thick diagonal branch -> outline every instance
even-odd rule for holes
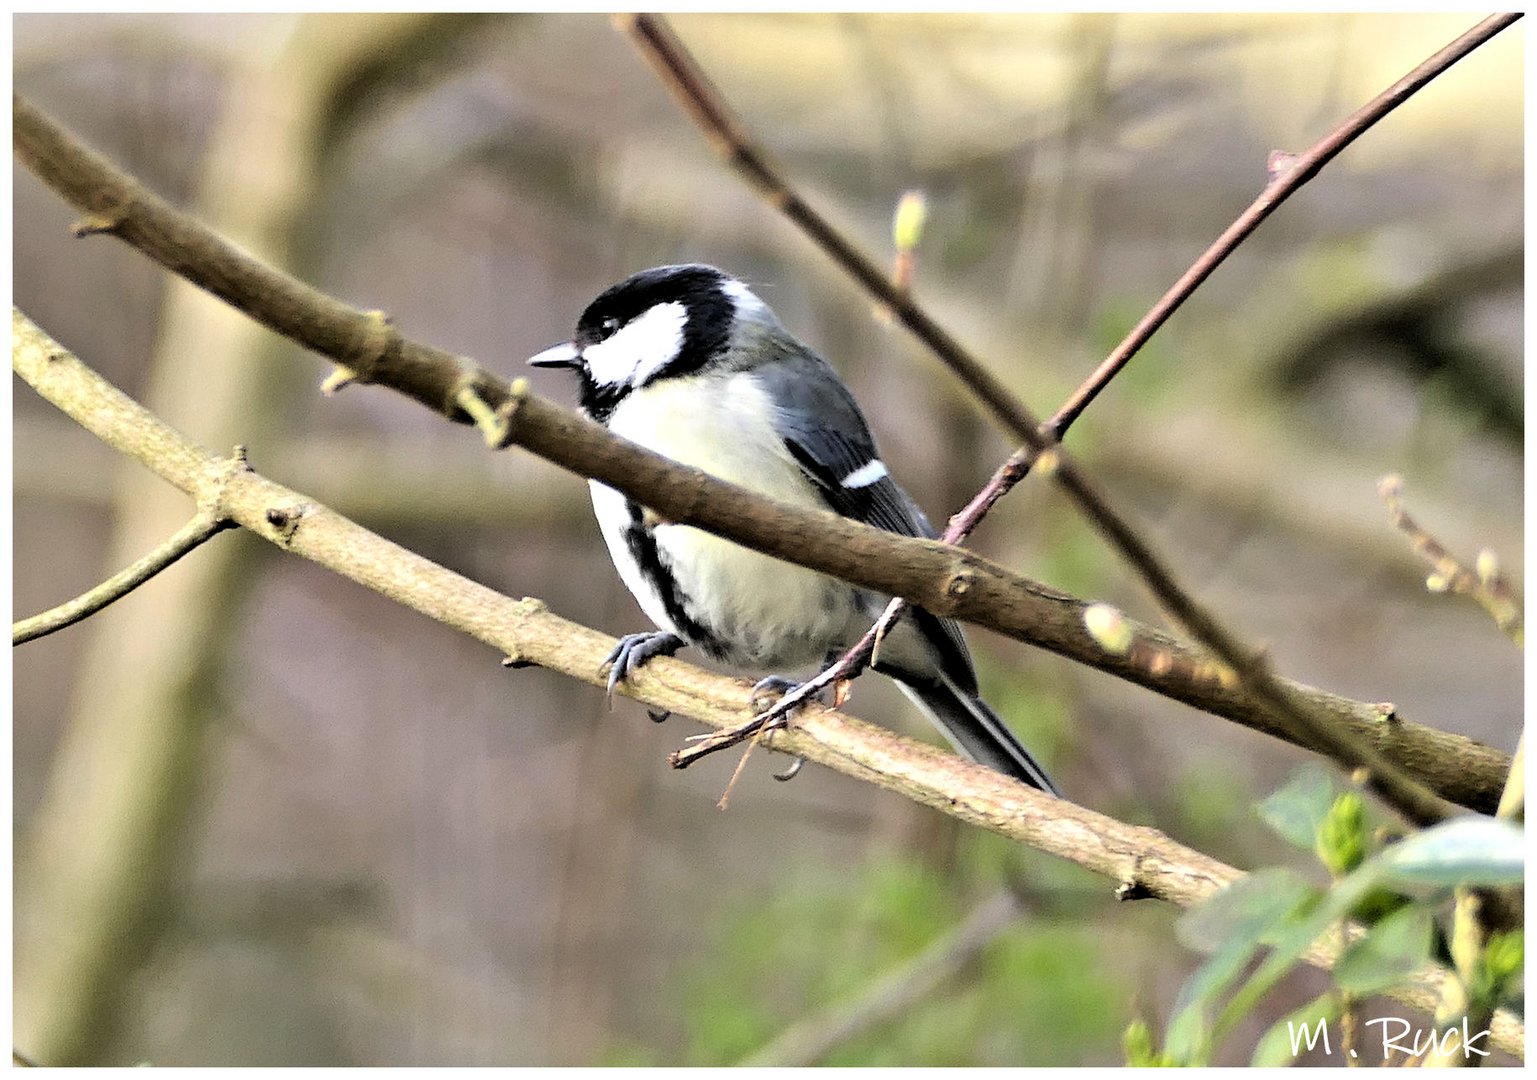
[[[535,599],[512,600],[383,539],[308,498],[245,468],[232,474],[226,464],[135,403],[13,309],[13,369],[34,389],[92,433],[195,498],[207,498],[211,484],[223,484],[220,497],[230,520],[291,553],[304,557],[485,643],[519,662],[543,666],[600,687],[599,665],[614,639],[559,617]],[[775,746],[1099,873],[1136,893],[1187,907],[1242,878],[1242,872],[1173,841],[1157,830],[1126,823],[1048,796],[980,765],[813,704],[799,716],[794,730],[776,733]],[[626,695],[718,727],[740,722],[750,708],[751,688],[746,682],[710,673],[672,658],[657,658],[619,688]],[[1393,992],[1416,1009],[1433,1009],[1446,976],[1428,968]],[[1521,1023],[1505,1013],[1495,1016],[1493,1042],[1519,1054],[1524,1033]],[[1310,964],[1331,966],[1335,953],[1322,945],[1306,954]]]
[[[492,409],[516,407],[512,440],[563,467],[613,486],[672,521],[693,524],[774,556],[912,601],[933,612],[976,623],[1098,668],[1211,713],[1325,753],[1328,745],[1298,732],[1270,702],[1242,689],[1187,676],[1212,663],[1207,651],[1145,626],[1140,638],[1179,661],[1161,672],[1104,650],[1082,626],[1083,602],[1009,572],[971,552],[885,533],[827,512],[813,512],[782,505],[650,453],[557,406],[525,393],[515,403],[508,385],[467,360],[398,336],[378,314],[358,311],[327,297],[312,303],[311,289],[250,257],[85,149],[60,126],[18,98],[13,107],[13,133],[19,157],[71,203],[93,214],[103,206],[117,207],[109,231],[191,281],[217,283],[225,299],[272,329],[460,422],[473,419],[456,405],[468,387]],[[1453,801],[1488,812],[1496,805],[1508,768],[1508,756],[1472,740],[1401,720],[1377,707],[1274,678],[1292,702],[1300,699],[1336,733],[1346,731]]]

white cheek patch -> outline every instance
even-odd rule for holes
[[[687,312],[681,303],[669,302],[654,306],[628,323],[606,340],[585,348],[582,355],[592,382],[606,386],[640,385],[677,356],[683,343]]]
[[[878,482],[889,475],[889,470],[878,458],[851,472],[841,480],[841,486],[847,489],[857,489],[869,486]]]

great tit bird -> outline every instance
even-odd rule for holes
[[[578,375],[580,411],[608,429],[660,454],[786,503],[825,509],[900,535],[933,538],[937,534],[912,499],[897,485],[877,452],[867,421],[844,383],[824,359],[787,332],[767,305],[740,281],[704,264],[647,269],[603,291],[580,315],[574,337],[529,359],[531,366],[570,369]],[[692,527],[661,522],[625,495],[592,480],[591,496],[604,539],[623,581],[659,630],[626,635],[609,658],[611,689],[647,660],[692,645],[728,665],[760,671],[804,669],[850,648],[878,616],[889,599],[809,569],[785,563]],[[1061,793],[981,696],[967,647],[958,624],[914,607],[883,641],[874,670],[891,677],[964,755],[1052,794]]]

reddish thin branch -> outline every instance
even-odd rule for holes
[[[1267,217],[1350,144],[1444,71],[1521,17],[1520,12],[1490,16],[1432,56],[1358,110],[1307,151],[1295,156],[1280,152],[1271,154],[1271,179],[1259,197],[1216,239],[1146,314],[1047,423],[1044,433],[1059,441],[1073,422],[1175,311]]]
[[[1300,737],[1309,738],[1344,767],[1365,770],[1368,786],[1412,821],[1426,825],[1446,818],[1451,809],[1424,786],[1398,772],[1371,748],[1335,728],[1330,718],[1289,692],[1271,670],[1264,652],[1244,643],[1182,587],[1164,563],[1057,446],[1074,419],[1165,320],[1269,213],[1346,145],[1421,86],[1521,16],[1493,16],[1425,62],[1295,162],[1267,189],[1262,212],[1246,223],[1247,212],[1193,266],[1047,424],[1037,424],[1030,410],[882,273],[879,267],[802,199],[757,146],[695,60],[662,20],[652,14],[616,17],[682,107],[698,123],[720,155],[756,186],[767,201],[801,227],[837,264],[882,302],[986,403],[997,418],[1024,442],[961,514],[952,519],[944,539],[953,544],[968,535],[995,502],[1027,475],[1033,461],[1051,449],[1053,472],[1083,514],[1135,569],[1166,613],[1214,651],[1242,683]],[[863,668],[881,631],[876,627],[823,675],[738,730],[711,737],[707,745],[674,756],[677,764],[743,739],[782,717],[790,706],[818,688]],[[894,601],[881,619],[888,626],[901,616],[902,604]]]

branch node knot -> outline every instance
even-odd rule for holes
[[[519,642],[521,638],[521,633],[510,630],[503,635],[506,640],[515,642],[501,662],[503,667],[511,669],[521,669],[537,665],[536,661],[529,659]],[[542,600],[534,597],[525,597],[515,603],[510,613],[516,620],[538,615],[547,611],[549,606]]]
[[[364,383],[373,382],[378,369],[391,354],[398,351],[402,343],[402,338],[391,317],[384,311],[375,309],[365,312],[366,328],[343,359],[342,366],[350,372],[353,377],[347,381]]]
[[[196,500],[199,511],[210,523],[217,523],[221,528],[233,524],[228,508],[228,489],[235,477],[252,472],[245,445],[236,444],[229,456],[213,462],[206,471],[206,478],[197,491]]]
[[[946,584],[945,592],[951,597],[958,598],[965,596],[971,589],[976,581],[976,573],[968,567],[964,566],[952,574]]]
[[[94,212],[74,222],[70,227],[71,234],[77,239],[97,235],[117,233],[127,219],[130,204],[126,202],[119,202],[100,211]]]
[[[1119,901],[1125,902],[1143,899],[1154,898],[1156,894],[1134,874],[1120,882],[1113,893]]]
[[[1301,155],[1294,152],[1278,149],[1269,153],[1266,164],[1268,184],[1272,185],[1287,178],[1296,167],[1301,159]]]
[[[273,527],[282,541],[286,544],[291,541],[302,519],[310,508],[308,504],[301,502],[285,506],[274,506],[267,509],[264,516],[267,523]]]

